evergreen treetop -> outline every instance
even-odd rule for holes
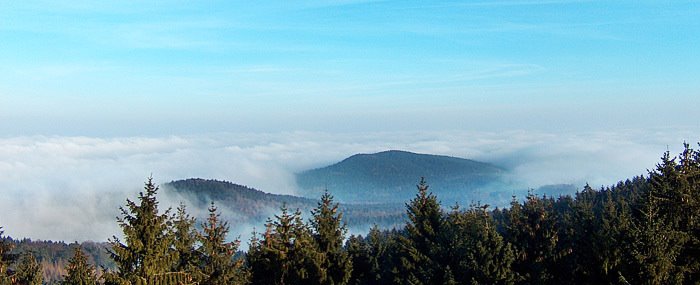
[[[343,248],[343,242],[347,230],[345,225],[342,221],[342,214],[338,210],[339,204],[333,202],[333,196],[326,191],[322,196],[317,208],[312,210],[311,226],[315,243],[320,253],[325,256],[322,264],[327,274],[327,278],[324,284],[346,284],[349,280],[352,269],[352,265],[347,253]]]
[[[200,284],[206,285],[229,284],[245,284],[247,276],[243,268],[243,259],[235,260],[234,256],[238,250],[240,242],[236,240],[228,243],[226,240],[229,229],[228,222],[220,221],[220,214],[213,201],[208,209],[209,215],[207,219],[202,225],[202,233],[198,235],[201,245],[198,251],[200,257],[199,268],[204,277]]]
[[[139,193],[138,203],[127,199],[126,207],[120,207],[122,215],[116,219],[124,234],[124,242],[115,236],[109,241],[111,245],[110,254],[117,266],[116,276],[108,276],[109,280],[120,280],[134,283],[153,279],[170,272],[177,259],[177,252],[172,249],[174,237],[171,218],[169,214],[170,208],[161,214],[159,211],[156,196],[158,188],[153,182],[153,178],[149,177],[145,183],[144,191]]]
[[[87,262],[87,256],[83,252],[81,247],[77,246],[74,250],[74,254],[68,262],[66,268],[67,273],[64,277],[64,281],[60,283],[63,285],[93,285],[97,284],[96,270],[95,267]]]

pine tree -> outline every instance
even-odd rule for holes
[[[128,199],[127,200],[126,208],[120,207],[122,214],[117,220],[124,234],[124,244],[115,235],[110,241],[111,247],[110,254],[117,266],[117,272],[105,274],[105,283],[110,284],[125,284],[129,282],[133,284],[160,282],[173,279],[187,279],[184,273],[176,274],[170,271],[177,259],[177,252],[172,249],[173,243],[172,221],[169,215],[169,209],[162,214],[159,213],[156,196],[158,188],[153,182],[153,178],[149,177],[144,186],[144,192],[139,193],[138,204]]]
[[[403,254],[402,269],[404,273],[408,274],[409,279],[418,284],[440,284],[443,276],[444,266],[447,262],[444,257],[444,251],[440,233],[443,232],[444,216],[440,204],[432,193],[428,192],[429,187],[423,177],[417,186],[418,190],[416,197],[407,204],[407,213],[409,220],[406,225],[407,236],[403,240],[404,253]]]
[[[200,256],[199,270],[205,276],[200,284],[205,285],[232,284],[246,284],[246,273],[243,268],[243,259],[235,260],[234,256],[238,250],[240,241],[226,242],[226,237],[229,231],[228,222],[222,222],[220,219],[220,214],[213,202],[209,208],[209,217],[202,225],[202,232],[198,235],[201,245],[198,251]]]
[[[68,262],[66,269],[67,273],[64,277],[64,281],[61,282],[61,284],[66,285],[93,285],[97,284],[96,270],[94,266],[89,264],[86,256],[82,251],[81,247],[77,246],[74,251],[74,254]]]
[[[21,256],[17,265],[15,274],[12,279],[15,279],[15,284],[30,285],[41,285],[43,281],[43,271],[41,266],[34,256],[34,255],[28,252],[24,252]]]
[[[311,224],[313,232],[313,236],[320,253],[324,255],[324,262],[322,265],[327,273],[327,278],[324,284],[347,284],[351,275],[352,265],[347,253],[343,249],[342,244],[347,230],[345,225],[342,221],[342,213],[338,212],[339,203],[333,203],[333,196],[326,191],[322,196],[317,208],[312,211],[312,215]]]
[[[290,214],[288,210],[283,204],[280,215],[275,215],[275,220],[268,219],[265,232],[259,239],[256,235],[252,239],[247,259],[251,272],[251,284],[274,284],[278,285],[289,284],[322,284],[326,278],[326,273],[323,267],[323,255],[316,251],[314,242],[308,227],[302,220],[299,210]]]

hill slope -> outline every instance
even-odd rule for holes
[[[305,197],[316,197],[326,189],[343,202],[371,202],[375,201],[396,202],[406,202],[416,194],[416,183],[424,176],[434,192],[444,201],[462,201],[476,190],[498,182],[503,178],[505,171],[494,165],[467,159],[438,155],[420,154],[395,150],[391,150],[372,154],[360,154],[354,155],[338,163],[321,168],[310,170],[297,174],[297,182]]]
[[[280,195],[267,193],[255,189],[225,181],[198,179],[187,179],[171,182],[163,185],[164,193],[172,198],[189,201],[194,207],[193,211],[206,209],[212,201],[223,211],[224,218],[232,223],[232,232],[236,230],[237,225],[251,225],[261,230],[267,218],[279,213],[280,208],[284,203],[291,210],[299,209],[306,217],[317,204],[319,200],[288,195]],[[340,208],[344,214],[344,220],[350,228],[362,229],[366,231],[371,225],[376,224],[382,227],[393,227],[399,225],[403,226],[405,209],[403,204],[395,203],[385,203],[368,205],[358,204],[341,204]],[[238,234],[250,234],[242,232]]]

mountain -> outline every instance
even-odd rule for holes
[[[444,202],[459,202],[463,205],[473,199],[479,199],[480,190],[487,190],[496,186],[502,187],[506,171],[500,167],[487,163],[461,158],[440,155],[422,154],[396,150],[392,150],[371,154],[356,154],[332,165],[299,173],[295,177],[304,197],[317,197],[326,189],[341,201],[352,203],[361,203],[381,201],[388,202],[406,202],[416,194],[416,185],[421,177],[425,177],[432,191]]]
[[[190,212],[201,211],[207,208],[212,201],[216,203],[217,207],[223,212],[223,217],[232,223],[232,233],[237,225],[252,225],[261,230],[266,220],[279,212],[281,206],[286,205],[291,211],[298,209],[307,217],[312,209],[316,207],[320,197],[315,199],[286,195],[271,194],[245,186],[225,181],[199,179],[195,178],[185,180],[173,181],[163,185],[164,193],[172,199],[189,201],[192,206]],[[341,204],[340,208],[344,215],[344,220],[350,228],[360,228],[366,230],[375,223],[381,227],[388,228],[396,226],[403,226],[405,210],[404,205],[399,203],[374,203],[369,205],[361,204]]]

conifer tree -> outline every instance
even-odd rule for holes
[[[495,222],[486,210],[488,206],[476,204],[466,211],[461,211],[456,206],[447,218],[447,232],[450,245],[451,274],[450,278],[460,284],[513,284],[516,279],[515,273],[510,269],[515,257],[513,250],[510,244],[504,241],[503,237],[496,231]]]
[[[609,189],[605,191],[600,211],[598,225],[594,234],[595,242],[595,247],[588,251],[593,251],[598,260],[597,263],[600,266],[599,271],[605,279],[600,283],[613,283],[613,281],[619,279],[619,276],[623,270],[624,256],[624,249],[625,237],[629,230],[631,218],[629,211],[625,205],[620,202],[615,201],[611,191]],[[587,250],[583,248],[580,250]]]
[[[252,284],[273,284],[277,285],[290,284],[323,284],[326,278],[326,273],[323,267],[323,255],[317,252],[309,227],[302,220],[299,210],[291,214],[283,204],[280,215],[275,215],[275,220],[269,219],[266,225],[266,229],[259,239],[256,235],[252,238],[247,260],[250,267]]]
[[[177,253],[177,259],[172,270],[176,272],[188,272],[193,274],[193,277],[200,275],[197,267],[198,257],[195,246],[197,242],[197,233],[194,227],[196,220],[187,213],[185,204],[181,203],[177,208],[175,218],[173,222],[174,234],[174,248]]]
[[[362,236],[351,235],[346,242],[345,247],[352,265],[352,269],[349,284],[370,284],[370,280],[372,277],[372,273],[370,273],[373,269],[370,260],[371,256],[369,247],[364,241]]]
[[[678,259],[675,263],[679,266],[679,270],[684,271],[689,283],[700,282],[700,159],[700,154],[684,142],[684,150],[679,154],[677,163],[675,158],[671,158],[669,152],[664,153],[662,161],[650,175],[651,194],[657,202],[659,207],[659,218],[672,227],[681,237],[684,243],[679,254]]]
[[[517,257],[513,264],[514,269],[526,284],[554,284],[553,270],[557,255],[558,234],[551,199],[538,197],[530,192],[522,206],[514,197],[508,215],[508,223],[505,236],[508,241],[514,245]]]
[[[409,220],[406,225],[406,230],[407,236],[402,239],[404,251],[402,261],[402,270],[407,274],[410,279],[419,284],[441,284],[445,264],[443,246],[441,238],[441,232],[443,232],[444,216],[440,204],[432,193],[428,192],[429,187],[423,177],[417,186],[418,190],[416,197],[407,204],[407,213]]]
[[[574,200],[571,196],[560,197],[554,204],[558,230],[559,242],[557,243],[558,261],[552,269],[556,283],[573,283],[577,281],[592,284],[600,284],[604,275],[598,262],[598,254],[592,250],[598,245],[594,234],[598,225],[595,210],[598,193],[587,184],[582,191],[576,193]],[[565,274],[557,274],[562,272],[568,272]]]
[[[89,264],[86,256],[82,251],[81,247],[77,246],[74,251],[74,255],[70,258],[66,267],[67,274],[64,277],[64,281],[61,282],[62,285],[93,285],[97,284],[96,270],[94,266]]]
[[[235,260],[234,256],[238,250],[240,241],[226,242],[226,238],[229,231],[228,222],[220,221],[220,214],[213,202],[208,210],[209,214],[208,218],[202,225],[202,232],[198,235],[201,245],[198,251],[200,258],[199,269],[204,277],[200,284],[205,285],[232,284],[246,284],[246,274],[244,271],[242,259]]]
[[[646,198],[646,202],[642,206],[640,219],[632,223],[630,242],[628,252],[632,256],[629,258],[633,268],[637,268],[636,272],[632,271],[636,275],[631,275],[625,276],[627,281],[632,281],[636,284],[658,285],[663,284],[682,284],[682,279],[679,269],[674,263],[675,260],[682,248],[682,236],[669,225],[659,218],[659,207],[658,202],[652,194],[648,193]]]
[[[352,262],[352,271],[350,284],[396,284],[401,282],[405,276],[399,274],[400,258],[400,247],[397,241],[399,234],[395,231],[381,231],[375,224],[370,230],[366,237],[358,236],[351,236],[346,243],[346,248]]]
[[[111,247],[110,254],[117,266],[117,272],[105,274],[105,282],[109,284],[124,284],[129,282],[133,284],[149,283],[155,280],[170,279],[174,276],[181,276],[170,271],[177,259],[177,253],[172,249],[173,245],[172,220],[167,209],[164,214],[159,213],[158,204],[156,197],[158,187],[153,183],[153,178],[149,177],[144,186],[144,191],[139,193],[138,204],[128,199],[125,207],[119,207],[123,216],[116,218],[124,234],[124,243],[115,236],[110,240]]]
[[[15,280],[14,284],[29,285],[41,285],[43,281],[43,271],[41,266],[34,256],[34,255],[28,252],[24,252],[21,256],[18,263],[16,268],[16,272],[13,278]]]
[[[11,253],[13,246],[10,240],[4,236],[4,232],[0,226],[0,285],[7,285],[11,284],[10,278],[8,270],[10,265],[15,261],[16,257],[15,255]]]
[[[339,203],[333,203],[333,196],[326,191],[322,196],[318,206],[312,212],[311,226],[313,231],[313,236],[320,253],[324,255],[324,261],[322,265],[327,274],[327,278],[324,284],[346,284],[349,280],[352,269],[352,265],[347,253],[343,248],[343,242],[347,230],[345,225],[342,221],[342,214],[338,210]]]

